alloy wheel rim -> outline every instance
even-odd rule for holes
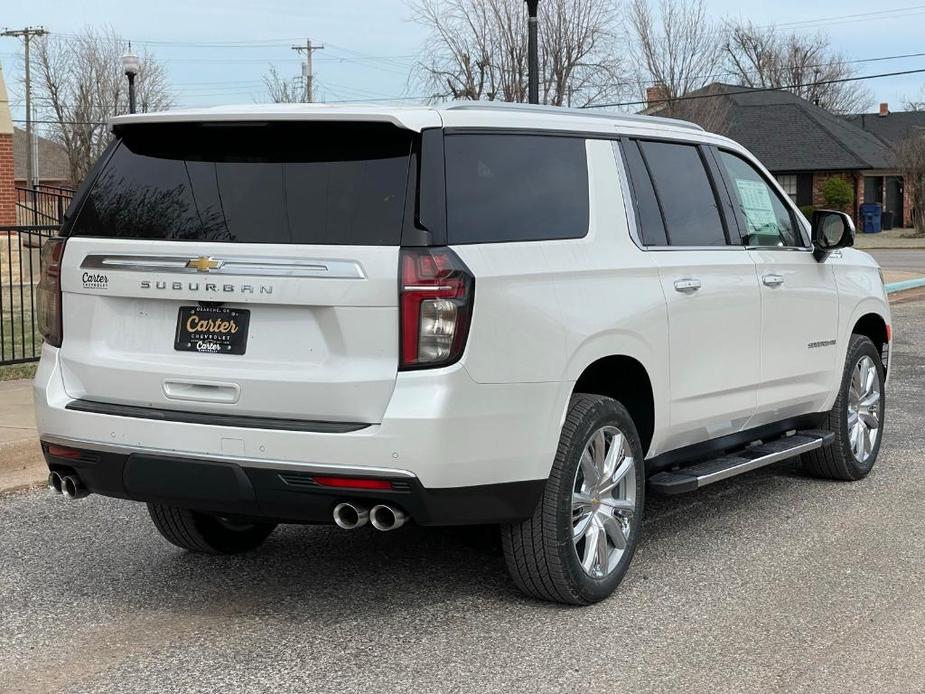
[[[863,356],[854,367],[849,387],[847,414],[847,426],[850,446],[854,458],[861,463],[866,462],[871,456],[880,433],[880,419],[881,393],[879,375],[876,365],[869,356]]]
[[[572,539],[575,552],[584,572],[594,578],[603,578],[615,570],[626,550],[633,529],[632,520],[636,512],[636,466],[627,438],[621,430],[613,426],[604,426],[592,433],[582,450],[572,489]]]

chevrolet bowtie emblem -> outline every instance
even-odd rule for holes
[[[224,265],[223,261],[209,257],[201,256],[197,258],[188,260],[185,267],[195,269],[200,272],[208,272],[211,270],[219,269]]]

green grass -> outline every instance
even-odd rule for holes
[[[38,363],[32,362],[30,363],[19,364],[4,366],[0,366],[0,381],[5,381],[21,379],[30,379],[34,378],[35,373]]]
[[[30,303],[29,286],[24,287],[22,302],[23,308],[20,313],[20,297],[18,285],[14,285],[12,293],[8,284],[0,288],[2,295],[2,315],[0,315],[0,325],[2,336],[2,351],[0,351],[0,358],[7,360],[36,357],[40,355],[42,339],[34,328],[32,307]],[[30,378],[34,375],[35,363],[0,366],[0,380],[8,380],[20,378]]]

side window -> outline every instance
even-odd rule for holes
[[[644,246],[666,246],[668,242],[661,213],[650,176],[635,141],[623,141],[621,145],[621,149],[628,174],[635,203],[641,240]]]
[[[449,244],[481,243],[579,238],[587,235],[589,224],[589,204],[588,171],[585,141],[581,138],[531,135],[482,134],[448,134],[445,139],[447,230]]]
[[[694,145],[660,142],[640,141],[638,144],[651,177],[663,216],[664,225],[669,245],[676,246],[718,246],[727,244],[723,223],[719,211],[715,194],[698,148]]]
[[[745,244],[752,246],[781,247],[802,247],[804,244],[789,207],[783,201],[776,190],[771,187],[760,173],[748,162],[739,156],[720,149],[718,156],[730,179],[732,189],[730,193],[745,225]]]

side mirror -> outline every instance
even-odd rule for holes
[[[843,212],[828,210],[817,210],[813,212],[811,224],[812,230],[812,241],[814,248],[814,255],[818,261],[823,261],[833,250],[854,246],[855,234],[855,226],[850,216]]]

